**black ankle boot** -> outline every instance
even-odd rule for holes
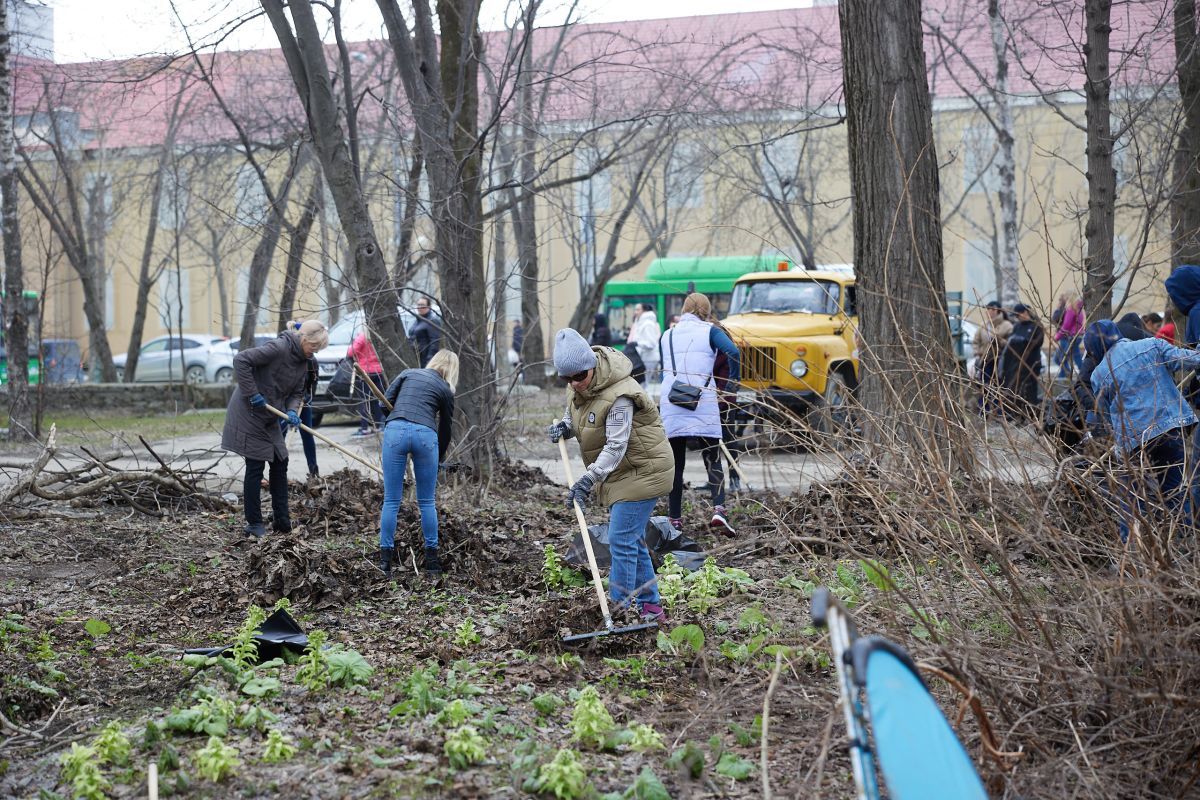
[[[392,566],[394,555],[394,548],[380,548],[379,555],[379,567],[383,573],[386,579],[390,579],[392,572]]]
[[[443,571],[440,561],[437,547],[425,547],[424,566],[424,572],[435,575],[441,574]]]

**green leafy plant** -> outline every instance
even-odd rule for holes
[[[607,735],[615,730],[615,724],[594,686],[587,686],[580,693],[573,710],[571,724],[572,738],[577,741],[597,747],[603,746]]]
[[[704,647],[705,637],[701,628],[696,624],[679,625],[668,634],[660,631],[657,635],[656,643],[658,648],[663,651],[675,655],[684,656],[690,654],[694,656],[699,654]]]
[[[762,649],[766,639],[766,634],[760,634],[752,637],[743,643],[727,640],[721,643],[719,650],[723,656],[737,663],[747,663]]]
[[[667,609],[672,610],[676,607],[676,603],[686,595],[685,580],[689,573],[677,561],[673,554],[666,554],[657,573],[660,598],[663,604]]]
[[[86,800],[104,800],[110,785],[101,769],[101,761],[94,747],[72,743],[69,750],[60,755],[61,775],[63,782],[70,785],[72,796]]]
[[[230,649],[230,658],[235,666],[239,671],[249,669],[258,659],[258,647],[254,637],[261,628],[266,619],[266,612],[257,605],[251,605],[248,610],[246,618],[235,635],[233,644]]]
[[[587,580],[582,574],[564,564],[553,545],[546,545],[544,549],[543,578],[548,590],[563,589],[579,587],[587,585]]]
[[[128,763],[131,750],[131,742],[122,729],[120,723],[116,720],[112,720],[102,728],[93,743],[97,757],[101,763],[109,763],[119,765],[124,765]]]
[[[588,788],[587,774],[574,751],[569,749],[559,749],[552,761],[542,764],[532,782],[533,791],[544,794],[551,794],[559,800],[573,800],[584,796]]]
[[[318,629],[311,632],[308,637],[308,643],[299,661],[299,667],[296,673],[296,681],[311,691],[320,691],[326,688],[329,682],[329,668],[323,648],[328,635],[323,631]]]
[[[195,705],[169,714],[163,721],[166,728],[171,731],[185,733],[200,733],[212,736],[223,736],[227,733],[229,725],[235,714],[233,704],[227,700],[208,693],[204,690],[198,690],[194,696],[199,700]]]
[[[486,756],[487,744],[486,740],[480,735],[475,727],[468,725],[462,725],[447,735],[444,747],[444,751],[452,767],[459,771],[483,760]]]
[[[877,589],[885,592],[894,589],[896,585],[886,565],[881,562],[871,559],[860,559],[858,563],[868,581]]]
[[[463,725],[472,714],[471,708],[460,698],[456,698],[445,705],[438,714],[437,721],[444,726],[453,728]]]
[[[632,786],[624,794],[625,800],[670,800],[670,795],[665,787],[650,767],[643,767]]]
[[[720,568],[716,565],[715,559],[710,556],[705,561],[702,567],[691,578],[687,596],[687,607],[699,613],[707,613],[711,608],[720,594],[724,582]]]
[[[665,748],[662,737],[652,726],[640,723],[635,723],[628,727],[632,735],[628,745],[637,752],[646,752]]]
[[[693,741],[689,740],[681,747],[676,749],[668,760],[668,764],[674,768],[685,771],[694,780],[699,778],[703,772],[705,765],[705,759],[702,749]]]
[[[348,688],[358,685],[366,684],[375,670],[358,651],[346,649],[337,649],[329,652],[325,655],[328,682],[333,685]]]
[[[722,753],[715,767],[717,773],[738,781],[747,780],[751,775],[754,768],[751,762],[738,756],[730,751]]]
[[[770,619],[766,616],[758,605],[752,605],[743,610],[738,619],[737,624],[738,629],[754,634],[768,630],[772,627]]]
[[[85,631],[95,640],[107,635],[111,631],[111,627],[108,623],[101,619],[93,618],[89,618],[84,625]]]
[[[479,643],[481,639],[471,619],[467,618],[458,626],[455,632],[455,642],[461,647],[470,647]]]
[[[219,736],[210,736],[207,744],[196,752],[193,757],[198,774],[203,778],[215,782],[220,782],[235,773],[240,764],[237,750],[231,746],[225,744]]]
[[[555,657],[556,664],[563,670],[576,670],[582,666],[582,659],[577,655],[573,653],[568,653],[564,652]]]
[[[564,704],[564,701],[557,695],[551,692],[547,692],[534,697],[531,702],[540,715],[550,716],[557,712]]]
[[[267,763],[280,763],[290,759],[296,754],[296,748],[290,743],[290,739],[279,730],[272,727],[267,733],[262,760]]]
[[[240,691],[249,696],[257,698],[266,697],[279,692],[282,688],[282,684],[278,678],[271,676],[250,676],[240,687]]]

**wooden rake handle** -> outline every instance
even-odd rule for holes
[[[592,580],[602,612],[606,628],[613,629],[613,623],[607,599],[605,594],[591,542],[590,534],[583,511],[578,502],[573,500],[572,503],[580,530],[588,560]],[[559,438],[558,445],[568,487],[574,485],[565,438]]]
[[[319,439],[344,455],[357,461],[382,476],[383,474],[382,470],[349,450],[343,447],[317,431],[303,424],[300,424],[300,429]],[[284,420],[288,419],[287,414],[268,404],[265,407],[269,412]]]

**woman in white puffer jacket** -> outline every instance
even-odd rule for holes
[[[724,515],[725,479],[719,446],[722,433],[717,391],[713,375],[713,367],[718,352],[725,353],[729,366],[729,383],[735,387],[740,377],[740,353],[726,332],[711,322],[711,303],[703,293],[691,293],[685,299],[681,321],[661,336],[659,348],[663,374],[660,398],[660,413],[675,460],[674,484],[669,495],[668,512],[671,524],[682,530],[682,508],[683,476],[689,440],[698,440],[708,477],[708,487],[713,507],[711,526],[727,535],[735,533]],[[670,402],[671,391],[676,382],[700,388],[700,398],[694,410]]]

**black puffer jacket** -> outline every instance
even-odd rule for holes
[[[386,399],[394,406],[386,422],[401,419],[428,427],[437,431],[439,444],[439,460],[444,459],[451,437],[451,428],[454,406],[454,395],[449,385],[437,371],[423,368],[407,369],[395,379],[385,392]]]

